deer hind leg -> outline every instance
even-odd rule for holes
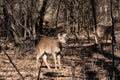
[[[36,62],[36,68],[40,67],[39,66],[39,58],[41,58],[43,54],[44,53],[39,53],[38,55],[37,53]]]
[[[61,69],[61,62],[60,58],[61,60],[61,55],[58,55],[57,57],[58,61],[59,69]]]
[[[44,54],[43,56],[43,60],[47,66],[48,69],[51,69],[47,61],[47,55]]]

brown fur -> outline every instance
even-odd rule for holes
[[[59,53],[61,50],[60,43],[66,43],[65,42],[65,36],[67,35],[65,35],[60,36],[59,34],[58,38],[59,39],[57,39],[53,37],[45,37],[41,38],[41,39],[38,44],[36,48],[37,54],[37,65],[38,67],[38,62],[39,58],[43,58],[43,60],[49,69],[50,69],[50,67],[47,61],[47,60],[48,55],[46,54],[51,54],[53,57],[55,64],[55,68],[57,68],[57,61],[58,59],[59,68],[61,68],[60,57],[62,57],[58,54],[56,53]],[[62,41],[63,39],[63,42]]]

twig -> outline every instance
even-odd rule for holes
[[[40,79],[41,68],[43,61],[42,59],[41,64],[41,66],[40,64],[38,75],[37,80],[41,80]]]
[[[117,80],[115,78],[116,74],[114,69],[115,65],[115,56],[114,49],[116,41],[115,38],[114,26],[114,22],[113,11],[113,7],[112,9],[113,5],[113,0],[110,0],[110,9],[111,13],[112,25],[112,75],[111,80]]]
[[[18,73],[22,79],[23,80],[24,80],[24,78],[20,72],[12,61],[10,57],[2,47],[1,49],[8,58],[10,62]]]

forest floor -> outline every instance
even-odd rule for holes
[[[61,59],[61,63],[62,67],[63,68],[55,70],[54,67],[54,63],[51,55],[48,59],[48,63],[49,62],[52,68],[51,70],[47,69],[46,65],[43,63],[41,67],[40,74],[40,80],[110,80],[111,77],[112,79],[112,72],[115,71],[115,75],[117,78],[117,80],[119,80],[120,78],[120,29],[118,32],[117,30],[115,34],[117,42],[115,47],[114,54],[115,54],[114,59],[115,59],[114,62],[115,64],[114,69],[113,71],[112,62],[113,56],[111,52],[111,44],[105,43],[104,46],[104,53],[101,53],[99,47],[97,49],[95,44],[94,46],[94,40],[92,40],[91,39],[90,44],[85,37],[80,37],[80,41],[79,39],[78,42],[74,41],[75,40],[71,38],[68,42],[69,45],[64,47],[62,52],[63,58]],[[36,55],[33,50],[26,52],[24,52],[23,55],[21,55],[17,52],[15,52],[15,48],[13,49],[5,49],[5,51],[10,57],[12,61],[20,72],[24,78],[24,80],[37,80],[39,70],[40,69],[36,68]],[[22,79],[13,66],[10,62],[8,58],[2,50],[1,49],[0,56],[0,80],[20,80]]]

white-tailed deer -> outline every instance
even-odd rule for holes
[[[51,37],[42,37],[38,44],[36,48],[37,54],[37,58],[36,56],[37,62],[37,67],[39,63],[39,57],[40,59],[41,57],[47,66],[49,70],[50,68],[50,67],[47,61],[47,56],[48,58],[50,53],[53,57],[55,65],[56,70],[57,68],[57,60],[58,62],[59,68],[61,68],[61,64],[60,60],[61,54],[60,56],[61,47],[60,49],[61,44],[60,46],[61,43],[66,43],[66,34],[58,34],[57,38]]]
[[[112,38],[112,33],[111,35],[112,31],[112,26],[105,26],[99,25],[97,28],[95,36],[95,40],[97,44],[103,40],[101,39],[104,39],[105,37],[107,43],[108,38]]]

